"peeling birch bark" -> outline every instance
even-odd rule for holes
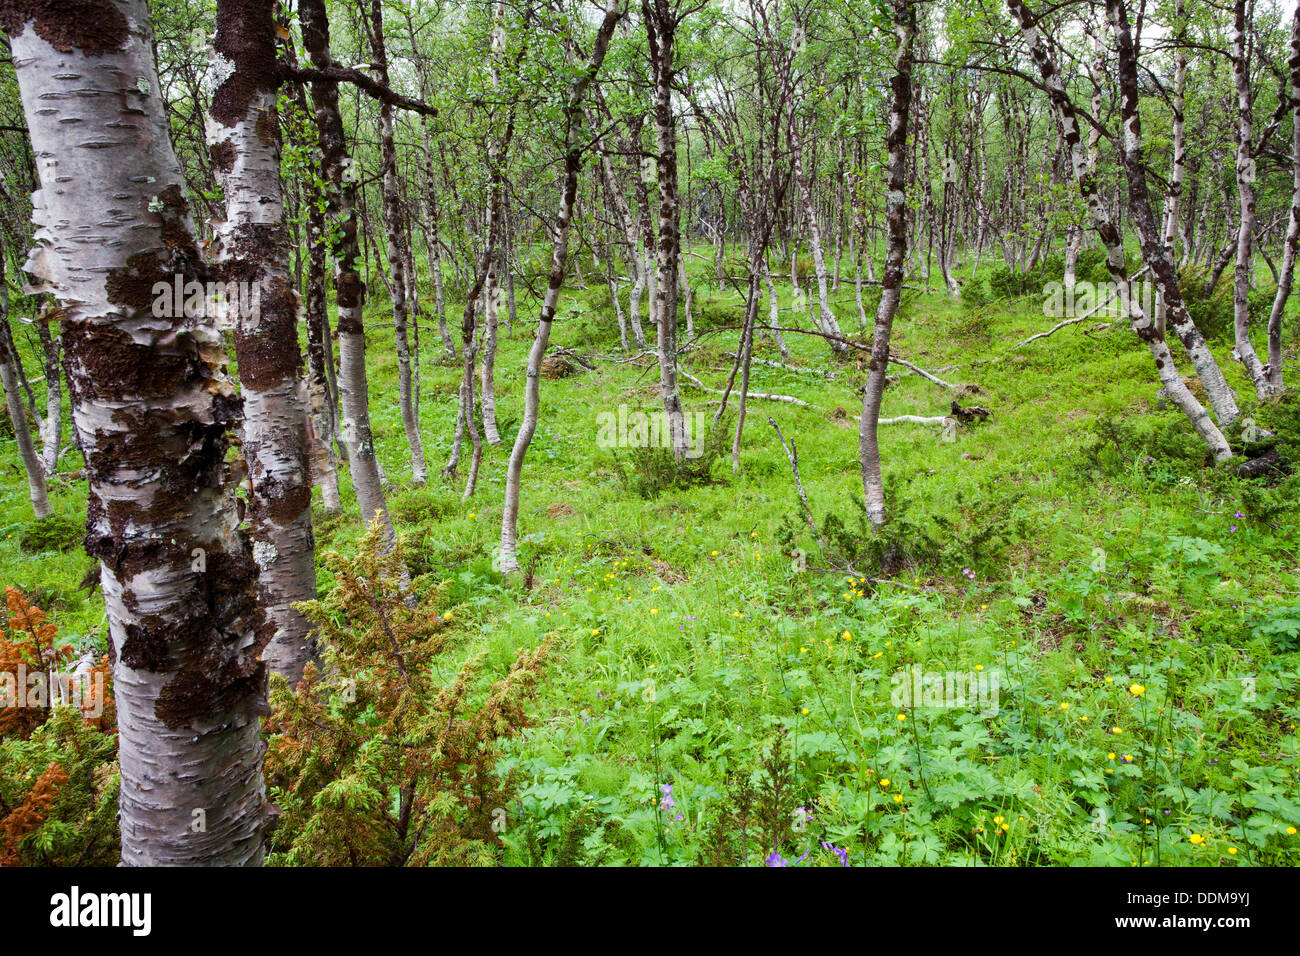
[[[89,491],[86,550],[98,560],[109,630],[119,731],[121,857],[125,865],[260,865],[268,814],[262,779],[259,718],[265,711],[264,622],[256,601],[256,566],[239,536],[234,489],[224,470],[229,431],[241,419],[240,399],[225,373],[226,354],[211,318],[170,309],[155,316],[156,285],[207,278],[171,142],[152,51],[154,41],[145,0],[103,0],[66,7],[3,0],[0,23],[11,38],[18,81],[41,181],[34,197],[35,247],[24,269],[45,282],[63,307],[63,341],[73,421],[85,453]]]

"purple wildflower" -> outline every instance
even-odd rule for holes
[[[676,806],[672,794],[673,784],[665,784],[660,786],[661,794],[660,809],[665,812],[669,812]]]
[[[821,846],[826,849],[832,852],[839,858],[841,867],[848,867],[847,856],[848,853],[847,849],[837,847],[826,841],[822,841]]]

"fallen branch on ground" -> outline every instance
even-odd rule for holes
[[[1083,322],[1110,304],[1114,297],[1114,292],[1108,292],[1107,297],[1084,315],[1065,320],[1045,332],[1035,334],[1010,347],[1007,351],[1011,351],[1035,340],[1048,337],[1057,331],[1065,327]],[[1145,266],[1132,275],[1128,281],[1132,282],[1146,272],[1149,267]]]
[[[769,400],[803,407],[812,408],[817,408],[805,401],[791,396],[767,393],[753,392],[746,392],[747,398]],[[679,369],[679,374],[691,382],[703,391],[715,394],[723,394],[722,390],[709,387],[684,369]]]

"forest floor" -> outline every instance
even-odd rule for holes
[[[556,636],[528,730],[509,744],[503,764],[520,782],[502,837],[505,864],[750,862],[848,864],[1300,865],[1300,654],[1300,535],[1294,513],[1263,489],[1208,467],[1176,410],[1159,408],[1151,359],[1124,324],[1083,323],[1017,349],[1011,345],[1052,325],[1037,298],[967,310],[943,297],[936,273],[935,294],[909,294],[894,328],[894,352],[953,384],[978,386],[957,400],[989,409],[988,421],[951,429],[915,424],[881,425],[881,446],[896,522],[884,543],[861,531],[857,422],[861,365],[834,365],[819,338],[787,333],[795,371],[754,363],[750,391],[798,396],[812,408],[750,398],[738,473],[731,468],[729,438],[706,483],[638,495],[635,455],[601,447],[601,413],[660,408],[654,360],[617,364],[618,332],[603,281],[565,290],[551,342],[589,357],[594,369],[542,382],[542,416],[525,465],[519,529],[529,587],[494,571],[507,457],[517,429],[536,306],[522,291],[514,330],[501,327],[496,386],[502,445],[486,448],[477,493],[461,502],[468,450],[455,485],[438,477],[450,451],[460,364],[444,361],[435,328],[423,328],[421,418],[431,481],[414,489],[396,398],[397,362],[382,302],[370,308],[370,409],[394,521],[419,569],[448,578],[458,656],[481,656],[484,675],[504,673],[518,650]],[[81,480],[54,480],[50,499],[73,530],[39,552],[20,546],[32,519],[12,438],[0,445],[0,574],[47,609],[65,640],[104,646],[103,600],[80,584],[93,563],[78,547],[86,494]],[[883,415],[945,415],[955,393],[908,372],[886,390]],[[719,291],[703,265],[695,279],[695,331],[739,323],[744,306],[736,290]],[[738,334],[707,333],[683,364],[713,389],[724,386]],[[352,550],[363,531],[345,478],[343,518],[315,512],[318,553]],[[797,443],[800,473],[829,555],[803,521],[788,460],[767,417]],[[847,280],[831,298],[847,334],[866,342]],[[682,380],[687,410],[712,416],[718,397]],[[1240,396],[1251,394],[1226,342],[1215,349]],[[824,569],[857,548],[858,576]],[[781,361],[771,341],[760,335],[755,358]],[[781,285],[783,324],[792,325],[788,281]],[[913,676],[922,698],[901,696]],[[448,303],[455,330],[461,304]]]

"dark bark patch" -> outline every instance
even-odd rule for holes
[[[302,364],[296,329],[296,298],[283,279],[267,282],[261,294],[261,316],[255,332],[247,334],[242,327],[236,332],[236,349],[240,379],[249,389],[264,390],[301,375]]]
[[[365,285],[356,271],[341,271],[335,280],[337,303],[341,311],[358,308],[364,295]],[[361,332],[360,322],[350,321],[344,328],[344,318],[340,316],[339,327],[340,331],[349,332]]]
[[[117,6],[108,0],[0,0],[0,24],[11,37],[21,36],[29,23],[33,25],[38,36],[60,52],[69,53],[78,50],[89,56],[96,56],[122,49],[128,39],[129,29],[126,19]]]
[[[227,139],[223,139],[209,146],[209,153],[212,164],[216,170],[223,173],[228,172],[233,168],[235,160],[235,149],[232,143]]]
[[[264,663],[258,662],[251,674],[239,674],[235,668],[228,667],[215,674],[195,668],[184,670],[164,686],[155,704],[155,715],[169,728],[175,729],[189,725],[194,721],[210,718],[232,710],[241,703],[252,699],[256,704],[265,695],[266,671]]]
[[[311,496],[310,486],[306,481],[286,482],[264,475],[257,488],[257,494],[254,498],[252,512],[255,520],[265,516],[270,517],[275,524],[284,524],[300,519],[310,506]]]
[[[127,637],[122,643],[120,658],[124,666],[137,670],[160,671],[166,667],[169,657],[168,630],[153,624],[133,623],[126,626]]]
[[[175,254],[182,254],[188,262],[197,262],[201,259],[195,245],[194,234],[190,221],[190,212],[188,203],[180,185],[174,184],[162,190],[157,197],[161,207],[158,213],[161,221],[163,243]]]
[[[175,349],[165,349],[136,343],[124,332],[113,326],[101,323],[65,322],[62,334],[70,380],[75,388],[91,387],[98,398],[159,399],[175,394],[178,384],[206,376],[210,370],[197,354],[186,355]],[[117,297],[110,292],[110,300],[123,304],[142,288],[147,289],[152,303],[152,283],[162,275],[156,272],[151,275],[140,274],[110,277],[110,284],[116,283]]]
[[[256,121],[255,132],[260,142],[267,146],[276,146],[279,141],[278,117],[275,111],[268,109],[260,112]]]
[[[246,549],[209,554],[207,570],[197,576],[187,612],[168,634],[189,639],[176,641],[176,649],[183,648],[184,657],[177,671],[160,693],[154,712],[168,727],[176,728],[197,720],[219,715],[250,699],[259,707],[265,692],[266,670],[259,656],[269,637],[267,619],[255,603],[254,590],[256,571]],[[243,646],[250,628],[256,638],[250,646]]]
[[[156,282],[172,282],[174,274],[154,251],[138,252],[129,257],[124,267],[111,271],[107,277],[106,290],[108,301],[132,310],[151,310],[155,296],[154,289]]]
[[[234,64],[234,69],[214,94],[210,114],[218,123],[230,127],[245,119],[255,98],[261,94],[274,93],[280,84],[274,42],[273,5],[260,0],[225,0],[213,49]]]

